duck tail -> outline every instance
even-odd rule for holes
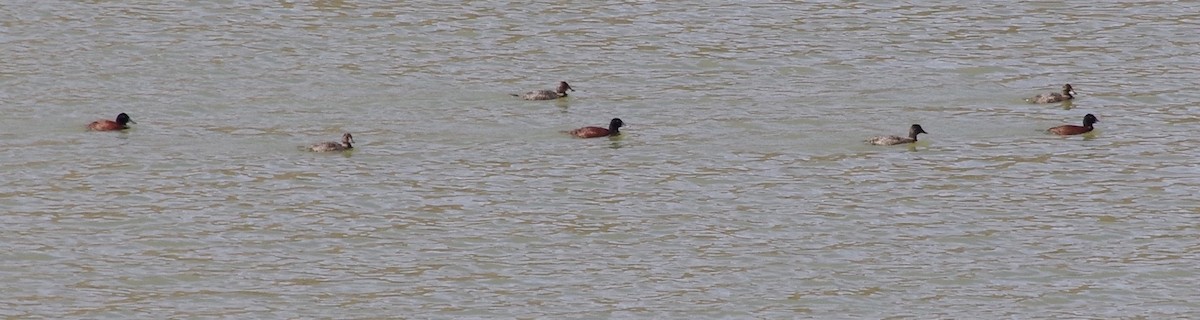
[[[516,97],[520,97],[520,94],[510,94],[511,96]]]

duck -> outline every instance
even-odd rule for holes
[[[1056,103],[1074,99],[1075,92],[1070,84],[1064,84],[1061,93],[1048,93],[1035,96],[1026,100],[1033,103]]]
[[[589,126],[576,129],[566,132],[573,136],[581,138],[593,138],[609,136],[615,136],[620,135],[619,128],[623,126],[624,124],[622,120],[618,118],[615,118],[611,120],[608,128]]]
[[[95,121],[87,125],[87,129],[95,131],[115,131],[127,129],[129,128],[127,124],[131,123],[136,124],[126,113],[121,113],[116,116],[116,121],[108,120],[104,119]]]
[[[307,149],[316,152],[325,152],[344,151],[352,149],[352,143],[354,141],[351,133],[344,133],[341,142],[324,142],[312,145],[306,148]]]
[[[540,90],[532,91],[522,94],[510,94],[512,95],[527,100],[552,100],[569,96],[568,95],[566,90],[575,91],[566,81],[560,81],[556,90]]]
[[[1082,134],[1093,131],[1093,124],[1100,121],[1092,114],[1086,114],[1083,119],[1083,126],[1069,125],[1064,125],[1053,127],[1046,130],[1049,132],[1058,135],[1075,135]]]
[[[893,145],[913,143],[918,142],[917,138],[918,134],[925,133],[927,134],[919,124],[913,124],[910,128],[909,133],[907,137],[893,136],[875,136],[864,141],[868,144],[877,145]]]

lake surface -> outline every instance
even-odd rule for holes
[[[0,317],[9,319],[348,318],[562,319],[601,318],[1023,319],[1028,318],[1162,319],[1200,317],[1200,163],[1200,36],[1200,2],[833,2],[789,3],[492,2],[386,1],[15,1],[0,4]],[[606,123],[616,116],[628,123],[619,138],[573,139],[560,131]],[[903,133],[915,122],[930,132],[914,145],[885,147],[862,144],[867,136]],[[508,94],[552,87],[565,80],[578,90],[557,101],[522,101]],[[297,146],[338,139],[344,131],[355,134],[355,151],[331,154],[303,152]],[[1051,126],[1079,123],[1088,112],[1100,118],[1096,132],[1060,138],[1043,132]],[[86,132],[84,124],[127,112],[138,123],[124,132]],[[1027,104],[1022,99],[1058,88],[1072,83],[1079,97],[1065,104]]]

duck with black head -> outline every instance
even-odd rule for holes
[[[556,89],[552,90],[540,90],[532,91],[522,94],[510,94],[512,95],[527,100],[552,100],[569,96],[566,91],[575,91],[566,81],[560,81]]]
[[[1061,93],[1055,92],[1043,94],[1040,94],[1031,98],[1026,99],[1026,101],[1034,103],[1056,103],[1074,99],[1075,93],[1071,84],[1064,84]]]
[[[569,131],[567,133],[573,136],[581,138],[593,138],[609,136],[615,136],[620,135],[619,128],[623,126],[624,124],[622,120],[618,118],[615,118],[611,120],[608,128],[597,127],[593,126],[584,127]]]
[[[349,150],[353,148],[352,144],[354,141],[352,135],[349,133],[344,133],[341,142],[324,142],[312,145],[306,148],[311,151],[318,152],[332,152]]]
[[[1094,130],[1093,124],[1100,121],[1092,114],[1088,114],[1084,116],[1082,126],[1070,125],[1064,125],[1053,127],[1046,130],[1049,132],[1058,135],[1077,135],[1090,132]]]
[[[127,124],[131,123],[136,124],[126,113],[117,114],[116,121],[103,119],[92,122],[86,127],[90,130],[97,131],[115,131],[127,129],[129,128]]]
[[[918,134],[925,133],[927,134],[919,124],[913,124],[910,128],[908,136],[904,137],[891,135],[892,136],[875,136],[864,141],[868,144],[875,145],[893,145],[914,143],[917,142],[917,138]]]

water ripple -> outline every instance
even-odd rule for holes
[[[4,132],[0,132],[2,232],[0,316],[12,318],[146,318],[233,317],[646,318],[1191,318],[1200,306],[1189,300],[1197,256],[1195,139],[1196,4],[1184,3],[736,3],[714,4],[538,1],[530,4],[355,1],[163,3],[27,2],[1,7],[3,68]],[[580,140],[559,133],[583,125],[602,125],[615,116],[630,124],[620,138]],[[865,136],[901,133],[914,122],[931,131],[912,146],[878,147],[861,144]],[[514,100],[507,94],[547,87],[566,79],[577,91],[555,102]],[[84,123],[128,111],[139,123],[126,133],[88,133]],[[297,146],[333,139],[353,131],[357,150],[341,154],[302,153]],[[1086,112],[1101,117],[1096,133],[1059,138],[1042,132],[1053,125],[1077,123]],[[1027,105],[1022,99],[1070,82],[1080,98],[1062,105]]]

